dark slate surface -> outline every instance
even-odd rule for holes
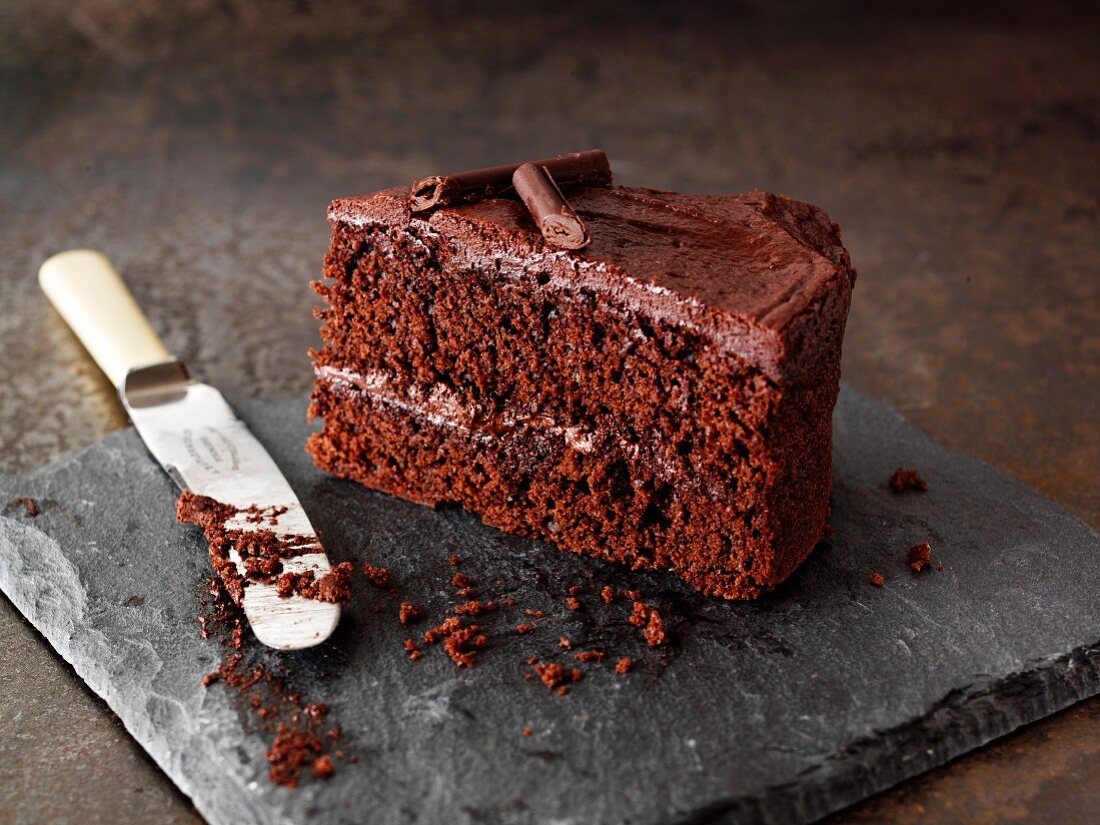
[[[301,450],[307,432],[303,400],[241,403],[240,411],[286,470],[334,559],[389,565],[401,590],[439,619],[453,601],[448,556],[457,551],[474,580],[517,597],[519,608],[487,619],[492,644],[472,671],[458,671],[439,649],[411,664],[400,647],[406,629],[370,608],[388,599],[362,579],[333,642],[322,649],[283,657],[308,697],[329,703],[360,763],[341,766],[333,780],[288,791],[266,782],[266,737],[255,730],[223,687],[199,686],[222,652],[196,631],[197,598],[208,567],[199,535],[173,521],[174,490],[131,430],[120,432],[47,468],[0,482],[0,499],[33,495],[43,511],[33,521],[9,505],[0,521],[0,586],[212,822],[529,822],[788,821],[813,819],[1100,690],[1100,537],[1072,515],[979,462],[945,450],[916,432],[891,410],[846,388],[836,416],[834,535],[780,591],[755,603],[735,604],[700,598],[667,576],[631,574],[491,530],[460,511],[433,512],[324,477]],[[604,648],[612,662],[594,666],[567,697],[522,679],[528,655],[555,656],[563,633],[579,648]],[[606,608],[596,593],[603,584],[640,588],[664,613],[675,641],[664,654],[647,652],[622,603]],[[931,485],[927,494],[893,495],[884,482],[897,465],[918,466]],[[903,564],[906,547],[929,540],[946,569],[915,576]],[[547,613],[534,635],[515,634],[523,606]],[[634,673],[617,677],[610,666],[620,654],[639,660]],[[566,590],[577,582],[584,587],[578,612],[564,610]],[[867,584],[872,570],[888,576],[882,590]]]

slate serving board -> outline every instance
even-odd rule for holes
[[[630,573],[487,528],[462,511],[430,511],[324,476],[305,456],[305,400],[239,403],[238,409],[285,470],[334,559],[389,566],[401,591],[439,621],[454,601],[449,554],[457,551],[472,579],[518,598],[517,609],[487,619],[491,643],[473,670],[459,670],[438,649],[412,664],[401,647],[408,629],[371,609],[387,597],[357,576],[356,595],[330,645],[281,657],[305,695],[328,703],[359,763],[340,763],[335,777],[290,791],[268,784],[264,754],[268,742],[222,686],[200,687],[223,651],[197,633],[197,593],[209,570],[200,536],[173,520],[174,489],[130,429],[23,477],[0,479],[0,501],[32,495],[42,508],[35,520],[8,506],[0,523],[0,586],[212,823],[341,822],[623,823],[812,820],[1100,691],[1100,536],[1067,512],[979,462],[939,447],[875,401],[845,387],[836,414],[834,534],[779,592],[749,604],[701,598],[668,576]],[[528,655],[554,656],[560,636],[611,653],[563,698],[523,679]],[[663,612],[674,639],[667,652],[648,652],[623,603],[605,607],[597,591],[603,584],[638,589]],[[931,486],[926,494],[894,495],[884,483],[896,466],[918,467]],[[905,565],[905,549],[927,539],[945,570],[913,575]],[[521,636],[513,630],[525,606],[547,612],[537,632]],[[636,657],[635,672],[615,676],[612,665],[620,654]],[[581,611],[563,608],[567,589],[581,583]],[[881,590],[867,583],[873,570],[888,577]]]

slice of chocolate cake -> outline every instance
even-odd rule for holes
[[[569,191],[569,202],[586,224],[592,240],[586,249],[566,252],[547,245],[520,200],[489,199],[421,214],[410,212],[407,188],[334,201],[328,214],[335,227],[319,293],[329,306],[320,311],[324,347],[315,354],[316,383],[310,414],[325,421],[308,448],[321,468],[378,490],[431,506],[459,504],[498,528],[547,540],[559,548],[641,568],[672,571],[705,593],[731,598],[753,598],[788,577],[825,535],[831,479],[831,416],[837,396],[841,345],[855,275],[835,224],[816,207],[760,192],[742,196],[699,196],[632,188],[587,187]]]

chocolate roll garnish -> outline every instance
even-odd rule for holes
[[[448,175],[424,178],[413,185],[410,200],[410,207],[414,212],[425,211],[438,207],[470,202],[508,194],[514,191],[512,176],[521,164],[512,164],[474,170]],[[611,170],[606,154],[601,150],[589,150],[530,162],[535,166],[544,167],[560,188],[571,188],[579,186],[611,186]]]
[[[545,239],[552,245],[567,249],[578,249],[587,246],[590,240],[586,226],[567,202],[556,182],[546,168],[530,163],[519,165],[513,175],[513,186],[527,207]]]

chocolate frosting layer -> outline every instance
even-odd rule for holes
[[[856,275],[840,240],[838,227],[819,208],[757,190],[746,195],[693,195],[639,188],[581,188],[570,193],[570,203],[588,226],[592,243],[582,250],[560,250],[546,244],[522,202],[499,198],[440,209],[427,218],[409,212],[407,187],[399,187],[364,196],[335,200],[329,209],[330,220],[358,225],[377,224],[439,234],[474,265],[492,262],[500,266],[561,271],[562,267],[620,300],[646,308],[726,340],[733,352],[762,365],[769,373],[782,361],[794,329],[820,305],[848,296]]]

